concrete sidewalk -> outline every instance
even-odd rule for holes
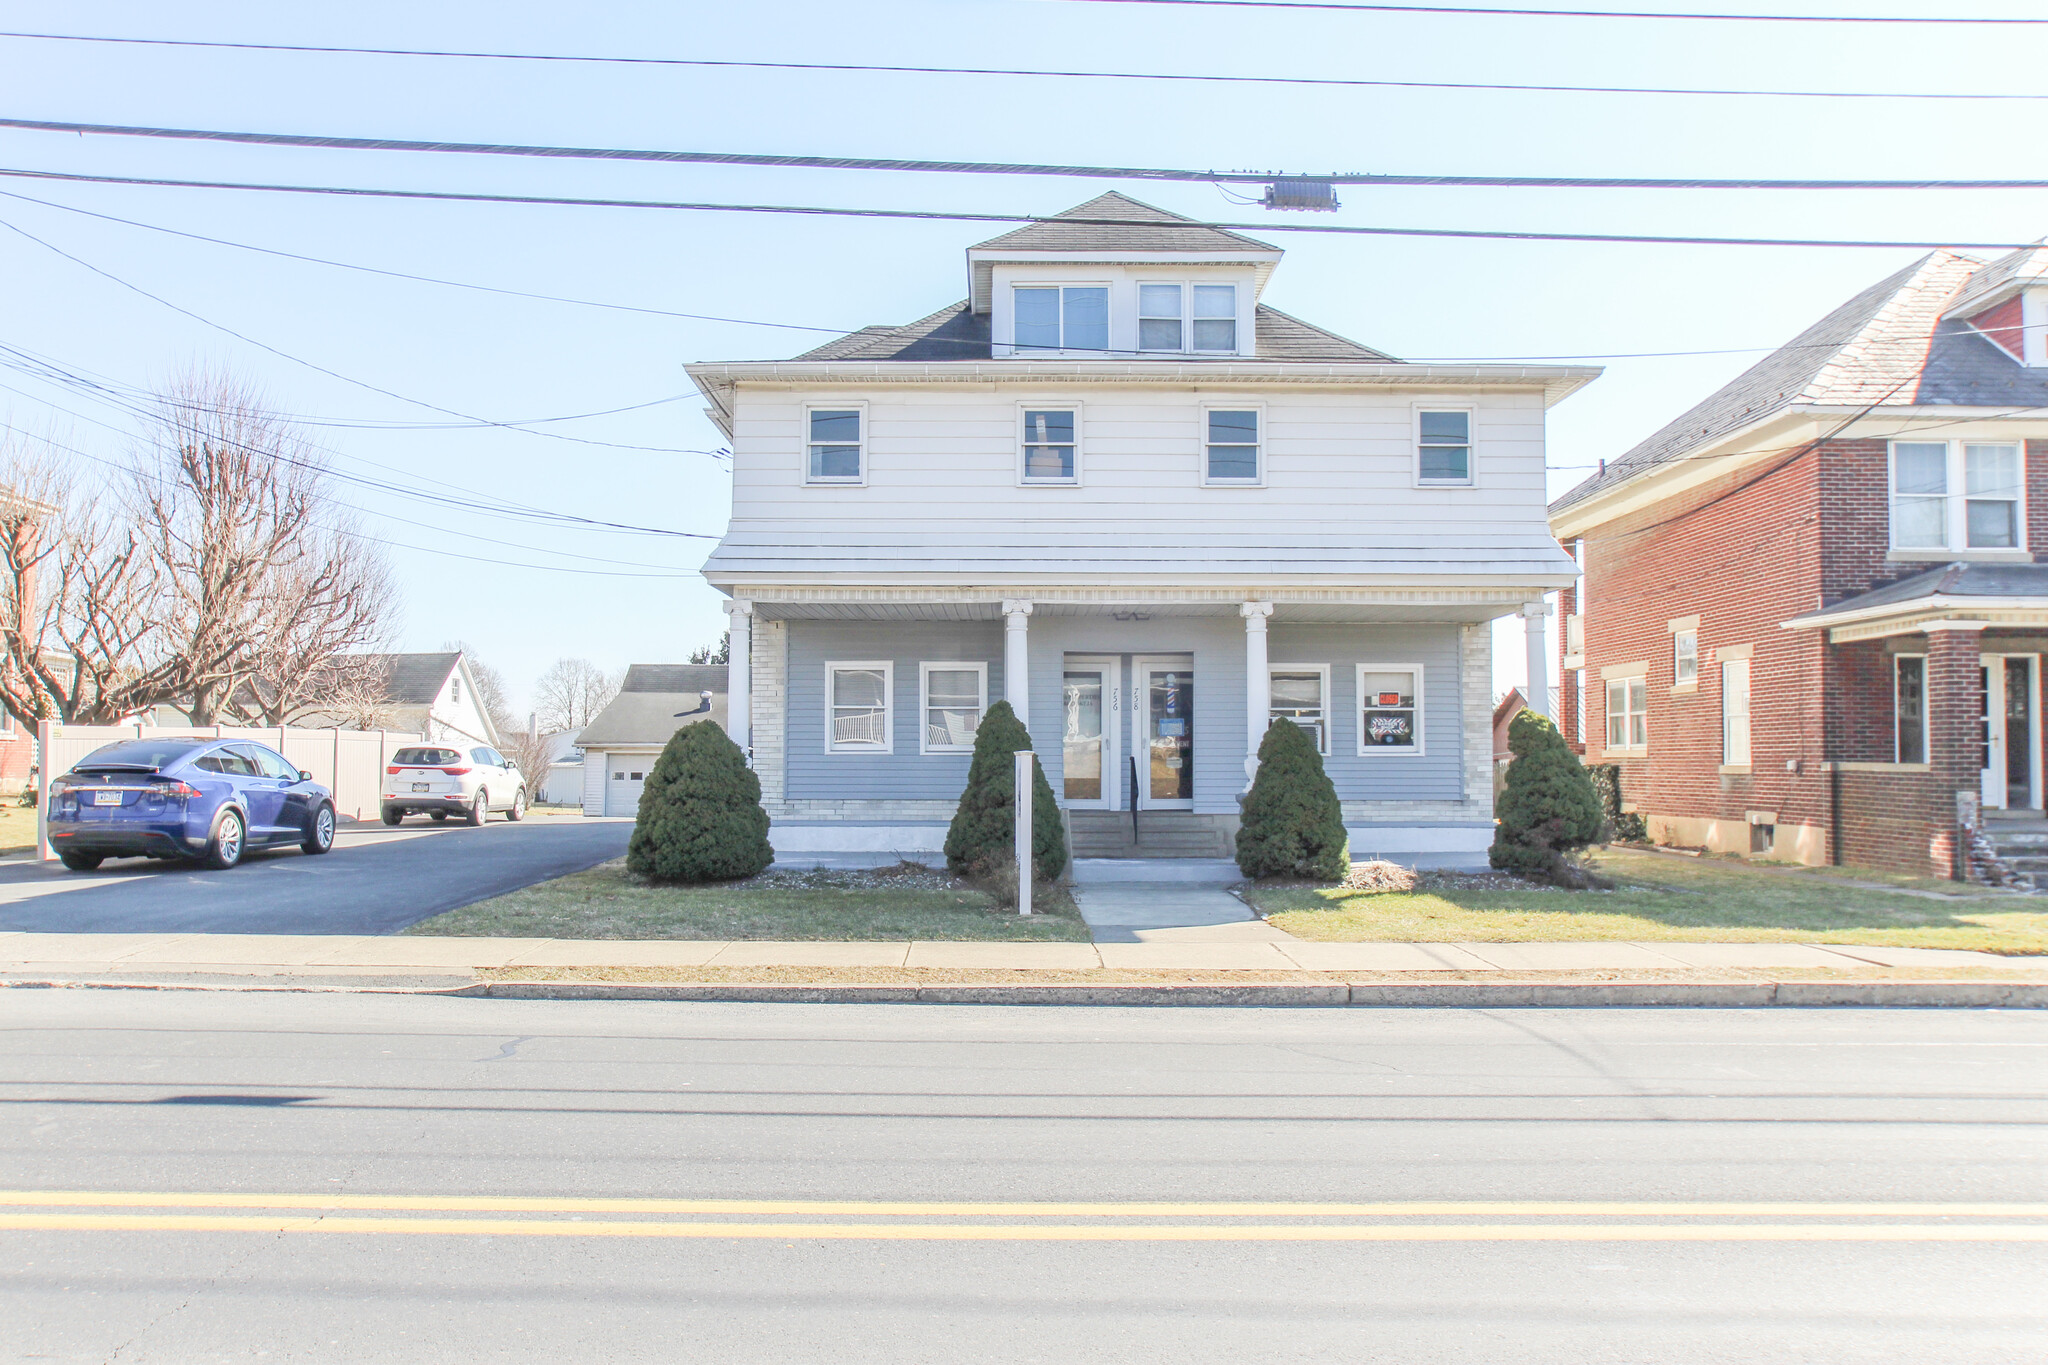
[[[535,938],[0,932],[0,978],[52,974],[69,978],[186,975],[471,977],[478,969],[518,967],[707,967],[720,969],[845,968],[955,969],[1070,972],[1106,969],[1353,973],[1492,973],[1768,971],[1981,970],[2048,972],[2048,956],[2015,957],[1951,950],[1780,943],[1619,942],[1477,943],[1312,943],[1273,932],[1273,939],[1148,938],[1144,941],[1083,943],[577,940]],[[1254,922],[1215,926],[1219,929],[1264,929]]]

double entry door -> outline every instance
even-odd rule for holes
[[[1137,805],[1149,809],[1190,809],[1193,803],[1195,682],[1190,655],[1115,656],[1068,655],[1063,674],[1063,796],[1072,807],[1118,809],[1128,805],[1135,773]]]
[[[1980,799],[1986,809],[2038,809],[2040,780],[2036,758],[2041,746],[2037,723],[2038,709],[2037,655],[1985,655],[1983,663],[1983,766]]]

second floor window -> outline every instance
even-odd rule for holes
[[[1418,482],[1427,485],[1464,485],[1472,482],[1471,442],[1470,438],[1472,414],[1464,409],[1438,411],[1423,411],[1418,414]]]
[[[1070,409],[1058,410],[1026,409],[1023,413],[1024,432],[1023,437],[1022,470],[1024,482],[1072,483],[1077,477],[1076,411]]]
[[[1674,685],[1681,686],[1697,683],[1698,677],[1698,637],[1696,631],[1678,631],[1673,634],[1674,668]]]
[[[1899,549],[2011,549],[2020,547],[2021,458],[2019,445],[2002,443],[1896,441],[1891,444],[1891,545]]]
[[[862,412],[857,409],[809,409],[809,433],[808,478],[815,482],[858,482],[862,477]]]
[[[1139,289],[1139,348],[1145,351],[1232,353],[1237,351],[1237,289],[1235,285],[1140,284]]]
[[[1106,355],[1109,349],[1108,294],[1107,286],[1038,286],[1014,288],[1014,345],[1018,351],[1068,351]]]
[[[1205,412],[1206,436],[1205,468],[1207,481],[1214,483],[1257,482],[1261,477],[1259,453],[1259,411],[1211,409]]]

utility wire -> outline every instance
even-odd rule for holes
[[[1430,238],[1651,244],[1902,249],[1934,250],[1960,247],[2004,252],[2034,247],[2038,242],[1986,242],[1714,237],[1663,235],[1566,233],[1284,223],[1223,223],[1180,219],[1151,221],[1062,215],[1054,219],[1036,215],[572,197],[520,195],[128,177],[0,168],[0,176],[78,183],[248,191],[434,201],[775,214],[905,220],[1112,226],[1206,227],[1218,230]]]
[[[62,133],[321,149],[388,151],[675,164],[1083,178],[1192,183],[1267,183],[1292,177],[1333,184],[1390,187],[1811,190],[1916,190],[1939,189],[2000,190],[2048,188],[2048,179],[1758,179],[1424,175],[1361,173],[1263,172],[819,156],[484,143],[252,132],[0,118],[0,128]]]
[[[595,64],[691,68],[1072,79],[1077,80],[1237,84],[1346,88],[1767,98],[1938,101],[2048,101],[2048,94],[2032,92],[1934,92],[1716,88],[1356,79],[1279,76],[758,61],[552,54],[214,41],[1,31],[0,38],[159,47],[333,55],[357,55],[570,64]]]
[[[1605,19],[1901,25],[1982,25],[2005,26],[2048,25],[2048,19],[1963,16],[1896,16],[1632,11],[1338,3],[1334,0],[1080,0],[1085,3],[1170,4],[1191,8],[1254,8],[1360,12],[1367,13]]]

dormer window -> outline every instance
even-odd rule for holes
[[[1237,349],[1237,289],[1235,285],[1146,284],[1139,285],[1139,347],[1144,351],[1235,353]]]
[[[1106,355],[1109,349],[1109,290],[1105,285],[1016,287],[1013,294],[1015,347],[1020,352],[1078,352]]]

